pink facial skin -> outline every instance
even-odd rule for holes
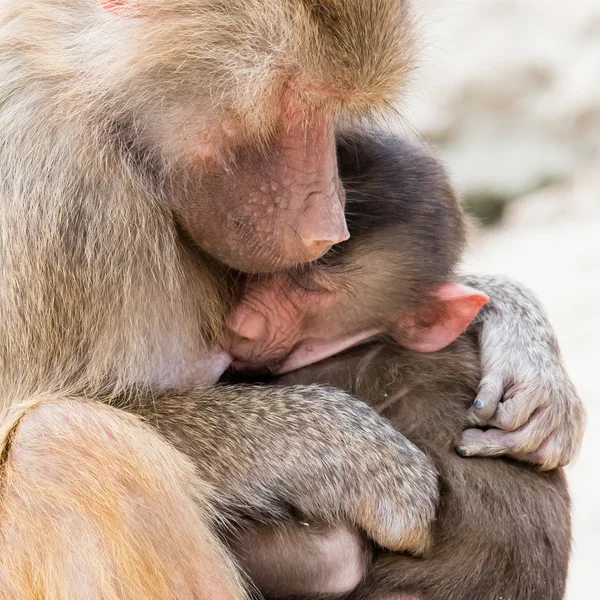
[[[149,138],[169,153],[173,152],[181,158],[185,175],[172,198],[174,215],[196,244],[229,266],[247,273],[271,273],[316,260],[332,246],[349,238],[344,213],[345,195],[338,174],[334,125],[340,102],[348,92],[357,93],[353,86],[344,93],[337,86],[325,84],[317,68],[314,79],[308,75],[313,66],[309,58],[306,68],[284,59],[282,63],[269,69],[272,81],[261,100],[259,127],[251,115],[237,114],[235,100],[223,100],[219,111],[205,109],[201,94],[197,103],[186,99],[171,110],[160,105],[160,112],[172,113],[172,117],[155,126],[149,122]],[[159,1],[99,0],[99,4],[115,18],[137,18],[155,20],[164,18]],[[184,81],[210,71],[198,57],[189,57],[197,72],[183,69],[181,76]],[[267,44],[264,55],[279,56],[279,50],[270,49]],[[247,43],[240,41],[239,48],[245,48]],[[365,101],[370,93],[366,88]]]
[[[380,334],[391,334],[402,346],[421,352],[434,352],[447,346],[463,333],[488,299],[486,295],[472,288],[453,283],[440,286],[430,293],[434,302],[424,302],[422,315],[418,309],[401,315],[391,315],[389,329],[374,322],[369,323],[368,314],[363,321],[357,321],[355,330],[347,331],[338,316],[348,303],[342,291],[314,291],[303,289],[283,277],[273,277],[267,281],[250,287],[229,322],[232,338],[228,349],[234,358],[233,365],[240,370],[267,367],[276,374],[282,374],[325,359]]]
[[[229,321],[229,326],[233,335],[229,349],[234,358],[234,366],[241,369],[271,365],[285,359],[295,345],[308,338],[311,327],[310,322],[317,319],[336,303],[332,293],[304,289],[294,284],[286,276],[275,276],[256,284],[252,284],[247,288],[244,298]]]
[[[313,116],[310,123],[305,123],[302,112],[290,109],[283,112],[278,133],[269,147],[264,149],[231,146],[222,160],[204,158],[197,176],[202,185],[176,201],[174,210],[182,225],[200,247],[225,263],[243,272],[256,273],[276,272],[318,259],[334,245],[348,239],[349,235],[344,214],[345,193],[338,174],[334,130],[331,117],[325,114]],[[203,156],[209,152],[201,143]],[[236,166],[228,169],[223,164]]]

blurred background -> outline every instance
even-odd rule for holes
[[[579,461],[568,470],[574,506],[574,548],[567,600],[600,598],[597,581],[600,564],[600,393],[595,377],[600,374],[600,0],[416,0],[424,39],[421,64],[411,92],[404,103],[405,127],[446,163],[455,184],[480,224],[473,236],[468,264],[472,270],[502,273],[518,279],[540,296],[556,329],[569,370],[586,404],[590,421]]]

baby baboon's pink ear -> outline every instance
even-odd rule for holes
[[[473,288],[458,284],[451,283],[440,286],[433,291],[432,296],[434,298],[433,309],[425,302],[423,306],[423,315],[417,309],[414,314],[402,318],[396,325],[393,335],[402,346],[420,352],[428,353],[443,349],[457,339],[470,325],[483,305],[487,303],[489,299],[487,295]]]

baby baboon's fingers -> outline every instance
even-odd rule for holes
[[[471,408],[469,418],[470,423],[475,426],[484,424],[494,415],[503,395],[503,381],[501,377],[491,374],[482,379],[477,396]]]
[[[518,392],[513,396],[498,404],[496,411],[487,424],[493,427],[507,431],[514,431],[525,425],[542,401],[541,395],[534,394],[532,395],[525,392]]]
[[[553,416],[547,409],[542,408],[537,410],[528,422],[517,430],[509,432],[494,428],[485,431],[477,429],[469,429],[463,432],[458,452],[463,456],[494,456],[507,455],[515,457],[533,453],[537,450],[552,432]]]

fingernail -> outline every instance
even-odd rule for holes
[[[478,398],[474,401],[473,405],[474,409],[479,410],[483,407],[484,403],[482,402],[484,401]]]
[[[468,450],[466,447],[462,446],[457,449],[458,454],[464,457],[466,457],[468,454]]]

